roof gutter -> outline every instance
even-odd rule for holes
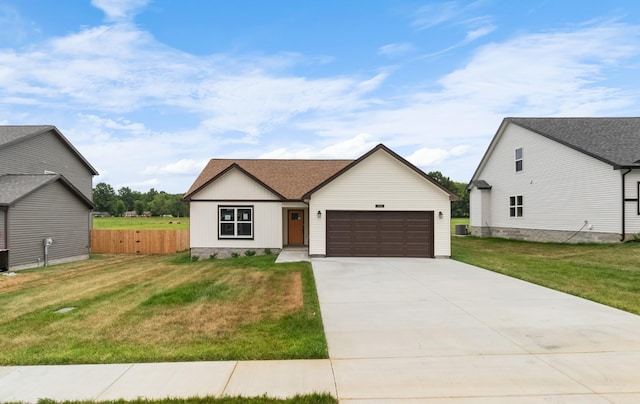
[[[621,182],[622,188],[622,216],[621,214],[622,219],[621,228],[622,226],[622,231],[620,239],[621,242],[625,241],[625,236],[626,230],[625,226],[626,216],[625,212],[626,208],[626,204],[625,198],[626,200],[625,189],[625,179],[626,175],[630,173],[632,171],[629,167],[626,172],[622,173],[621,179],[622,183]]]

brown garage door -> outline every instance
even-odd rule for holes
[[[433,211],[421,211],[417,212],[399,211],[327,211],[327,256],[382,257],[434,257],[433,246],[434,242],[433,229]]]

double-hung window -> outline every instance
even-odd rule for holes
[[[523,170],[523,149],[518,147],[515,151],[515,172],[519,172]]]
[[[523,215],[523,197],[524,196],[521,195],[517,196],[510,196],[509,201],[510,201],[509,206],[509,216],[512,217],[522,217]]]
[[[232,238],[236,239],[240,238],[247,239],[253,239],[253,206],[219,206],[219,219],[218,221],[219,231],[218,235],[220,239]]]

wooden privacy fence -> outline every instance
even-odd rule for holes
[[[179,230],[103,230],[93,229],[91,239],[91,253],[104,254],[171,254],[189,249],[189,229]]]

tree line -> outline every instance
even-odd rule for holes
[[[189,209],[188,204],[182,201],[182,194],[170,194],[163,191],[158,191],[152,188],[147,192],[141,192],[132,190],[128,187],[122,187],[116,193],[111,185],[104,183],[98,183],[93,190],[93,200],[96,212],[106,212],[113,216],[121,216],[128,211],[135,211],[137,215],[141,215],[145,212],[149,212],[154,216],[171,215],[177,217],[184,217],[189,216]]]
[[[466,190],[467,184],[451,180],[450,178],[445,176],[439,171],[432,171],[427,174],[445,188],[459,196],[459,200],[452,203],[451,217],[469,217],[469,194]]]
[[[171,215],[177,217],[184,217],[189,216],[189,208],[187,203],[182,201],[182,194],[170,194],[163,191],[158,191],[153,188],[144,193],[132,190],[128,187],[122,187],[116,193],[110,184],[98,183],[93,190],[93,199],[97,212],[107,212],[113,216],[121,216],[128,211],[134,211],[140,216],[146,211],[151,212],[152,216]],[[432,171],[427,174],[441,185],[459,196],[461,199],[452,203],[452,217],[469,217],[469,195],[466,191],[467,184],[451,180],[439,171]]]

